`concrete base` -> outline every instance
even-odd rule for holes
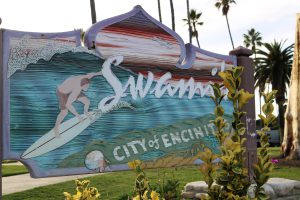
[[[269,196],[271,200],[300,200],[300,181],[291,180],[282,178],[270,178],[268,182],[263,186],[266,192]],[[186,184],[184,191],[182,193],[182,198],[187,199],[200,199],[201,194],[206,193],[207,191],[207,186],[205,182],[203,181],[196,181],[198,182],[193,182]],[[254,185],[252,185],[249,189],[248,194],[250,198],[254,198]]]

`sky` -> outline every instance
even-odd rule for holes
[[[0,0],[0,17],[2,20],[1,28],[24,31],[37,32],[62,32],[77,29],[87,30],[91,25],[90,0]],[[286,40],[286,46],[294,43],[296,23],[296,12],[300,13],[300,0],[235,0],[236,4],[231,5],[228,16],[235,47],[243,45],[243,34],[247,32],[250,28],[254,28],[261,33],[264,42]],[[215,0],[190,0],[190,8],[202,13],[201,20],[205,24],[198,28],[200,44],[202,49],[226,55],[232,49],[225,19],[220,10],[214,7]],[[97,21],[99,21],[128,12],[136,5],[140,5],[153,17],[158,19],[158,15],[157,0],[95,0],[97,16]],[[187,44],[188,40],[188,28],[182,20],[186,17],[186,0],[173,0],[175,13],[176,27],[176,31],[183,39]],[[171,16],[169,0],[161,0],[162,18],[163,22],[166,26],[171,27]],[[194,39],[193,44],[197,44]]]
[[[85,30],[91,26],[90,4],[88,0],[0,0],[0,16],[2,20],[1,28],[25,31],[40,32],[62,32],[81,28]],[[296,13],[300,11],[300,0],[235,0],[238,3],[231,5],[228,16],[235,46],[243,45],[243,34],[252,27],[261,33],[265,42],[272,42],[274,39],[279,40],[286,40],[287,45],[294,42],[296,17]],[[199,28],[199,37],[201,48],[217,53],[226,54],[232,49],[228,32],[225,18],[219,10],[214,7],[215,0],[190,0],[190,7],[202,13],[201,20],[205,24]],[[158,19],[157,0],[95,0],[97,16],[98,21],[128,12],[136,5],[140,5],[154,18]],[[182,19],[186,18],[186,0],[173,0],[174,4],[176,24],[176,32],[188,43],[188,27],[184,25]],[[169,0],[161,0],[163,23],[171,28],[171,18]],[[195,45],[197,41],[192,41]]]

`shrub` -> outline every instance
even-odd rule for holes
[[[134,197],[131,199],[136,200],[158,200],[160,199],[160,195],[150,187],[149,181],[146,175],[146,174],[142,168],[142,163],[140,160],[136,160],[128,163],[129,168],[130,168],[135,171],[136,175],[134,191]]]
[[[223,84],[221,85],[217,83],[213,84],[214,96],[211,97],[215,104],[215,119],[212,121],[217,129],[216,134],[220,144],[220,154],[216,155],[208,148],[204,148],[204,152],[200,153],[200,158],[205,163],[200,167],[200,171],[204,174],[204,179],[208,186],[208,191],[207,195],[203,195],[202,199],[209,199],[213,200],[222,199],[249,199],[247,192],[250,186],[250,181],[248,175],[248,171],[245,165],[245,157],[244,155],[246,150],[244,145],[246,141],[245,133],[246,133],[245,123],[243,123],[242,118],[247,114],[241,110],[254,95],[248,92],[243,89],[239,89],[241,82],[241,75],[243,71],[243,67],[236,67],[231,70],[219,73],[219,75],[223,80]],[[265,132],[269,130],[267,126],[274,121],[273,109],[272,104],[275,92],[272,92],[268,94],[264,94],[266,104],[263,107],[263,109],[265,116],[260,116],[264,123],[264,128],[260,131],[258,133],[261,137],[262,148],[259,154],[258,161],[254,168],[254,181],[256,182],[255,197],[257,199],[266,199],[267,197],[262,186],[268,180],[272,165],[269,158],[267,149],[268,145],[268,140]],[[221,87],[225,86],[228,90],[227,98],[233,103],[233,111],[232,132],[225,132],[224,128],[228,125],[223,117],[224,113],[224,110],[221,103],[226,94],[221,94]],[[220,158],[220,162],[216,164],[212,163],[216,158]]]
[[[75,180],[76,190],[76,194],[72,195],[70,193],[66,192],[63,193],[65,197],[65,200],[95,200],[100,199],[100,194],[97,189],[98,188],[93,187],[89,187],[90,181],[88,180],[78,181],[80,180]]]

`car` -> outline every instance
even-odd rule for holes
[[[270,146],[280,146],[280,134],[279,129],[275,129],[275,130],[268,131],[267,133],[268,139],[269,137],[269,142]],[[258,134],[257,137],[257,146],[260,147],[260,138]]]

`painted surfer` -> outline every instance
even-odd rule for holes
[[[88,112],[90,104],[90,100],[87,97],[83,92],[88,90],[88,89],[90,85],[90,81],[93,77],[97,76],[101,76],[102,74],[101,72],[98,72],[94,73],[90,73],[85,75],[73,76],[72,76],[68,78],[61,84],[57,87],[57,91],[56,92],[59,102],[60,113],[58,114],[55,125],[54,129],[55,135],[55,137],[59,137],[59,127],[62,122],[64,119],[68,114],[70,112],[77,117],[80,122],[84,119],[78,114],[78,113],[75,108],[72,104],[76,101],[80,102],[85,105],[84,106],[84,114],[89,115]]]

